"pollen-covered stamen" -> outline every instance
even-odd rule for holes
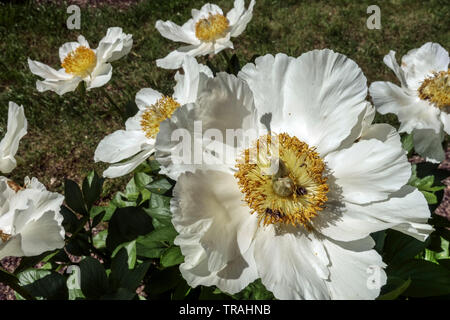
[[[238,171],[235,175],[241,190],[244,194],[244,199],[252,210],[258,214],[259,221],[264,225],[279,223],[310,228],[310,222],[324,207],[327,200],[328,185],[325,175],[325,165],[316,151],[303,142],[286,134],[281,134],[277,136],[261,136],[252,147],[245,150],[242,159],[239,159],[237,165]],[[272,167],[274,158],[278,163],[278,168],[274,172],[267,170]]]
[[[419,96],[422,100],[427,100],[434,104],[437,107],[447,112],[450,107],[450,69],[446,71],[442,71],[438,73],[434,73],[434,77],[427,78],[425,79],[418,90]]]
[[[11,237],[12,236],[8,234],[3,232],[4,231],[0,230],[0,238],[2,242],[7,242]]]
[[[210,14],[207,18],[201,19],[196,23],[195,30],[195,34],[198,39],[203,41],[208,42],[214,41],[224,36],[229,28],[229,24],[228,19],[224,16],[220,14],[213,14],[215,15]]]
[[[146,107],[146,109],[142,115],[140,124],[142,129],[145,133],[147,138],[155,138],[159,130],[160,123],[166,119],[171,117],[174,112],[180,105],[179,103],[175,101],[172,97],[163,96],[162,98],[158,100],[155,104]]]
[[[95,67],[97,62],[96,54],[93,50],[84,46],[79,46],[65,57],[61,65],[65,69],[66,73],[72,74],[83,78],[91,74]]]

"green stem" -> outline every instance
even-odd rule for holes
[[[32,295],[23,287],[19,285],[19,282],[16,276],[2,269],[0,269],[0,282],[4,283],[10,287],[24,298],[27,300],[36,300],[36,298]]]
[[[221,54],[225,61],[227,65],[228,68],[229,66],[231,70],[230,59],[228,55],[224,49],[223,51],[222,49]]]

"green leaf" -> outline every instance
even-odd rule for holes
[[[80,262],[81,282],[81,289],[84,295],[89,299],[97,299],[99,298],[108,291],[108,281],[106,273],[104,268],[101,263],[97,260],[91,257],[87,257]]]
[[[418,189],[421,191],[425,198],[428,204],[437,204],[438,201],[436,195],[435,195],[432,193]]]
[[[150,278],[146,284],[147,292],[152,296],[158,295],[171,289],[177,286],[182,279],[178,267],[169,267],[171,268],[166,268],[162,270],[156,270],[152,272]]]
[[[60,211],[64,219],[63,220],[62,224],[66,232],[73,233],[78,229],[80,222],[80,221],[74,213],[69,209],[66,206],[62,205]]]
[[[116,247],[122,243],[131,241],[136,239],[138,236],[147,234],[153,229],[152,220],[140,207],[126,207],[124,208],[117,208],[109,223],[109,229],[108,236],[106,240],[106,247],[112,252]]]
[[[108,230],[102,230],[93,237],[94,246],[98,249],[105,248],[106,246],[106,239],[108,234]]]
[[[66,300],[68,297],[68,291],[66,285],[66,278],[62,275],[58,273],[47,270],[31,269],[23,272],[19,275],[19,279],[22,286],[32,295],[36,297],[41,297],[50,300]]]
[[[411,283],[404,293],[405,296],[414,297],[427,297],[445,295],[450,294],[450,270],[449,270],[442,266],[425,260],[417,260],[413,259],[413,260],[406,261],[399,265],[393,266],[389,266],[387,270],[387,274],[406,280],[411,279]]]
[[[147,185],[153,181],[153,178],[149,175],[143,172],[138,172],[134,174],[134,179],[136,186],[140,191],[146,187],[146,185]]]
[[[162,254],[160,262],[162,266],[167,267],[169,267],[177,265],[183,262],[184,258],[179,247],[175,246],[169,248]]]
[[[403,149],[410,153],[414,147],[413,135],[411,134],[405,134],[402,138],[402,145]]]
[[[405,290],[409,287],[411,283],[411,279],[409,279],[407,280],[402,282],[402,284],[395,289],[385,294],[381,295],[376,299],[378,300],[394,300],[398,298],[401,294],[405,292]]]
[[[388,230],[384,246],[384,252],[383,259],[387,264],[391,265],[400,264],[415,257],[418,254],[424,251],[430,240],[423,242],[397,231],[393,230]]]
[[[234,299],[243,300],[273,300],[274,298],[273,294],[265,288],[266,287],[262,284],[261,279],[258,279],[251,283],[244,289],[240,292],[234,295],[233,296]]]
[[[191,288],[184,279],[182,279],[175,288],[175,289],[172,294],[171,299],[174,300],[183,300],[188,296],[191,291]]]
[[[65,200],[69,208],[70,208],[75,212],[83,215],[87,215],[87,211],[85,207],[82,193],[78,185],[73,181],[69,179],[65,179]]]
[[[151,258],[160,258],[163,253],[167,248],[167,246],[162,243],[162,242],[150,240],[151,241],[147,241],[145,237],[139,237],[137,240],[136,245],[137,255],[142,257]]]
[[[114,251],[111,256],[114,258],[116,255],[122,248],[126,250],[128,257],[128,268],[133,269],[135,265],[136,261],[136,239],[132,241],[125,243],[123,243],[117,247]]]
[[[165,193],[172,188],[172,184],[165,178],[161,178],[161,179],[154,181],[146,186],[147,189],[153,193],[161,194],[161,195]]]
[[[173,244],[173,242],[178,233],[176,231],[173,226],[174,225],[169,225],[171,226],[162,227],[153,231],[144,237],[146,241],[165,241],[171,243],[169,244]]]
[[[95,171],[94,170],[89,173],[89,174],[84,180],[83,182],[82,189],[85,202],[87,206],[88,210],[90,210],[93,204],[100,196],[102,192],[102,188],[104,180],[104,179],[99,177]]]

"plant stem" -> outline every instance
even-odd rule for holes
[[[123,113],[121,109],[114,101],[110,95],[106,90],[107,89],[102,88],[102,91],[104,95],[107,99],[116,109],[121,117],[123,117]]]

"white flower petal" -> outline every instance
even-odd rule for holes
[[[358,123],[360,114],[365,112],[367,103],[365,99],[367,94],[366,79],[358,66],[354,62],[343,55],[327,50],[316,50],[303,54],[297,60],[282,54],[278,54],[274,57],[269,55],[255,59],[255,65],[247,64],[239,74],[249,85],[254,95],[256,107],[261,114],[272,113],[271,129],[276,132],[284,132],[296,137],[312,146],[316,146],[322,156],[329,152],[336,150],[343,140],[349,136],[353,127]]]
[[[437,134],[434,130],[428,129],[414,129],[413,134],[414,148],[417,153],[423,157],[425,157],[427,161],[437,163],[444,161],[445,157],[445,153],[442,146],[442,142],[444,138],[444,134],[442,130]]]
[[[97,49],[96,50],[97,59],[97,63],[110,62],[116,61],[129,53],[133,44],[132,35],[123,33],[122,28],[118,27],[111,27],[113,28],[108,28],[107,33],[104,38],[100,41]]]
[[[157,59],[156,63],[158,67],[166,69],[176,69],[180,68],[185,56],[188,55],[194,57],[201,55],[205,55],[214,52],[214,47],[212,43],[203,43],[196,45],[190,45],[181,47],[173,51],[165,57],[161,59]]]
[[[371,233],[391,228],[401,231],[418,239],[424,241],[433,230],[433,229],[427,222],[431,215],[426,201],[422,193],[410,186],[405,186],[390,196],[387,200],[360,205],[351,203],[343,203],[340,207],[332,204],[326,209],[322,211],[312,220],[312,224],[317,231],[330,238],[339,241],[354,241],[368,237]]]
[[[115,163],[111,165],[103,172],[103,176],[109,178],[114,178],[123,176],[131,172],[146,160],[147,160],[154,151],[154,149],[151,145],[147,145],[145,149],[133,156],[128,160],[123,162]]]
[[[380,289],[386,282],[387,277],[383,268],[386,266],[382,261],[381,256],[374,250],[368,250],[374,245],[371,239],[360,240],[348,243],[342,242],[337,242],[325,239],[323,243],[329,257],[331,264],[329,267],[330,273],[330,279],[327,283],[332,299],[346,300],[353,299],[357,300],[374,299],[379,295]]]
[[[437,43],[428,42],[417,49],[410,50],[406,55],[402,57],[402,66],[401,66],[405,73],[407,82],[409,87],[414,90],[418,89],[425,78],[432,76],[434,72],[447,71],[449,63],[449,54],[442,46]]]
[[[403,88],[407,88],[407,86],[406,77],[403,69],[399,66],[395,57],[395,51],[391,50],[388,55],[384,57],[383,61],[394,73],[400,81],[401,85]]]
[[[321,241],[317,239],[313,233],[309,233],[305,230],[298,229],[297,233],[287,232],[277,232],[273,225],[258,230],[255,240],[255,247],[254,252],[255,260],[262,282],[267,289],[271,291],[277,299],[291,300],[296,299],[329,299],[329,291],[325,283],[329,275],[327,266],[329,262]]]
[[[248,8],[244,13],[244,0],[235,0],[234,4],[234,8],[228,12],[227,17],[229,21],[231,29],[230,33],[232,37],[236,37],[240,35],[245,29],[247,25],[250,21],[252,17],[253,8],[255,4],[255,0],[251,0]]]
[[[150,88],[143,88],[137,92],[135,99],[135,102],[139,109],[142,111],[146,109],[146,107],[152,106],[154,104],[160,99],[162,98],[162,94],[159,92]]]
[[[337,185],[342,188],[342,196],[345,200],[359,204],[382,200],[386,199],[391,193],[398,190],[407,183],[411,173],[410,165],[407,160],[404,150],[389,144],[387,144],[375,139],[369,140],[362,140],[349,148],[337,151],[326,156],[325,160],[332,173]]]
[[[199,78],[200,68],[195,58],[189,56],[185,56],[182,66],[185,74],[181,75],[178,71],[175,76],[175,79],[177,83],[174,88],[173,98],[182,105],[195,102],[197,95],[199,83]]]
[[[68,80],[60,80],[54,81],[48,80],[42,81],[38,80],[36,83],[36,87],[39,92],[44,92],[49,90],[54,92],[61,96],[62,95],[68,92],[70,92],[74,91],[82,80],[80,77],[74,77]]]
[[[441,112],[440,115],[441,122],[443,123],[443,128],[446,133],[450,135],[450,114],[445,112]]]
[[[30,70],[33,74],[37,75],[47,80],[51,81],[64,80],[68,80],[73,78],[73,76],[65,72],[64,69],[56,70],[50,67],[49,66],[37,61],[34,61],[28,58],[28,63]]]
[[[204,4],[200,10],[194,9],[191,10],[192,15],[194,22],[196,22],[201,19],[206,19],[210,16],[208,15],[213,15],[218,14],[223,15],[223,12],[221,8],[214,4],[213,4],[208,3]]]
[[[237,139],[238,146],[234,145],[236,139],[226,138],[232,132],[236,133],[238,138],[243,138],[244,134],[251,130],[255,133],[255,140],[257,136],[258,125],[251,92],[245,82],[231,75],[220,73],[214,78],[205,78],[205,83],[201,85],[196,104],[187,104],[177,109],[171,117],[160,124],[160,130],[156,138],[156,151],[155,156],[162,166],[162,172],[175,180],[182,171],[192,171],[200,167],[206,168],[210,165],[217,170],[227,170],[235,165],[236,156],[240,155],[239,150],[245,143],[244,139]],[[215,156],[209,159],[207,152],[208,147],[213,147],[214,143],[210,145],[202,140],[203,134],[209,130],[215,130],[218,136],[229,145],[219,144],[214,148]],[[217,161],[205,161],[205,159],[212,160],[214,157]]]
[[[87,82],[88,84],[86,89],[89,90],[93,88],[101,87],[102,86],[106,84],[111,79],[112,75],[112,65],[108,63],[106,64],[97,65],[97,66],[93,71],[91,75],[91,80]]]
[[[189,44],[196,45],[200,44],[200,40],[196,38],[195,33],[195,29],[193,19],[190,19],[181,27],[174,23],[170,21],[166,21],[158,20],[155,25],[156,29],[159,31],[162,36],[170,40],[178,42],[183,42]]]
[[[26,257],[27,256],[34,256],[50,250],[59,249],[64,247],[64,238],[60,233],[65,231],[59,222],[55,218],[56,212],[52,211],[46,211],[40,218],[35,221],[29,223],[21,230],[22,240],[22,249]]]
[[[19,144],[20,139],[27,133],[27,120],[25,117],[24,110],[23,106],[19,106],[13,102],[9,102],[8,119],[7,129],[6,133],[4,137],[0,143],[0,172],[5,173],[10,173],[16,166],[16,161],[14,157],[18,150]]]
[[[143,131],[133,131],[117,130],[100,141],[100,142],[95,151],[94,158],[95,162],[101,161],[104,162],[113,163],[121,161],[135,155],[145,149],[147,145],[153,144],[152,139],[148,139]]]
[[[5,242],[1,242],[1,239],[0,242],[0,260],[6,257],[12,256],[17,257],[24,256],[25,254],[21,248],[22,238],[20,234],[19,235],[13,236],[9,241]]]
[[[251,243],[257,224],[255,216],[251,215],[250,209],[242,205],[242,194],[233,175],[217,171],[210,171],[198,170],[194,173],[181,174],[173,192],[175,196],[171,202],[171,210],[173,214],[172,223],[181,236],[191,235],[195,237],[199,237],[198,241],[205,251],[208,260],[207,269],[212,272],[220,272],[228,263],[247,251]]]
[[[418,97],[409,95],[401,88],[389,82],[374,82],[371,85],[369,90],[378,112],[382,114],[393,113],[397,115],[401,125],[398,132],[404,132],[411,133],[415,128],[420,129],[432,129],[436,132],[440,132],[441,126],[439,119],[439,109],[434,107],[426,101],[422,101]]]

